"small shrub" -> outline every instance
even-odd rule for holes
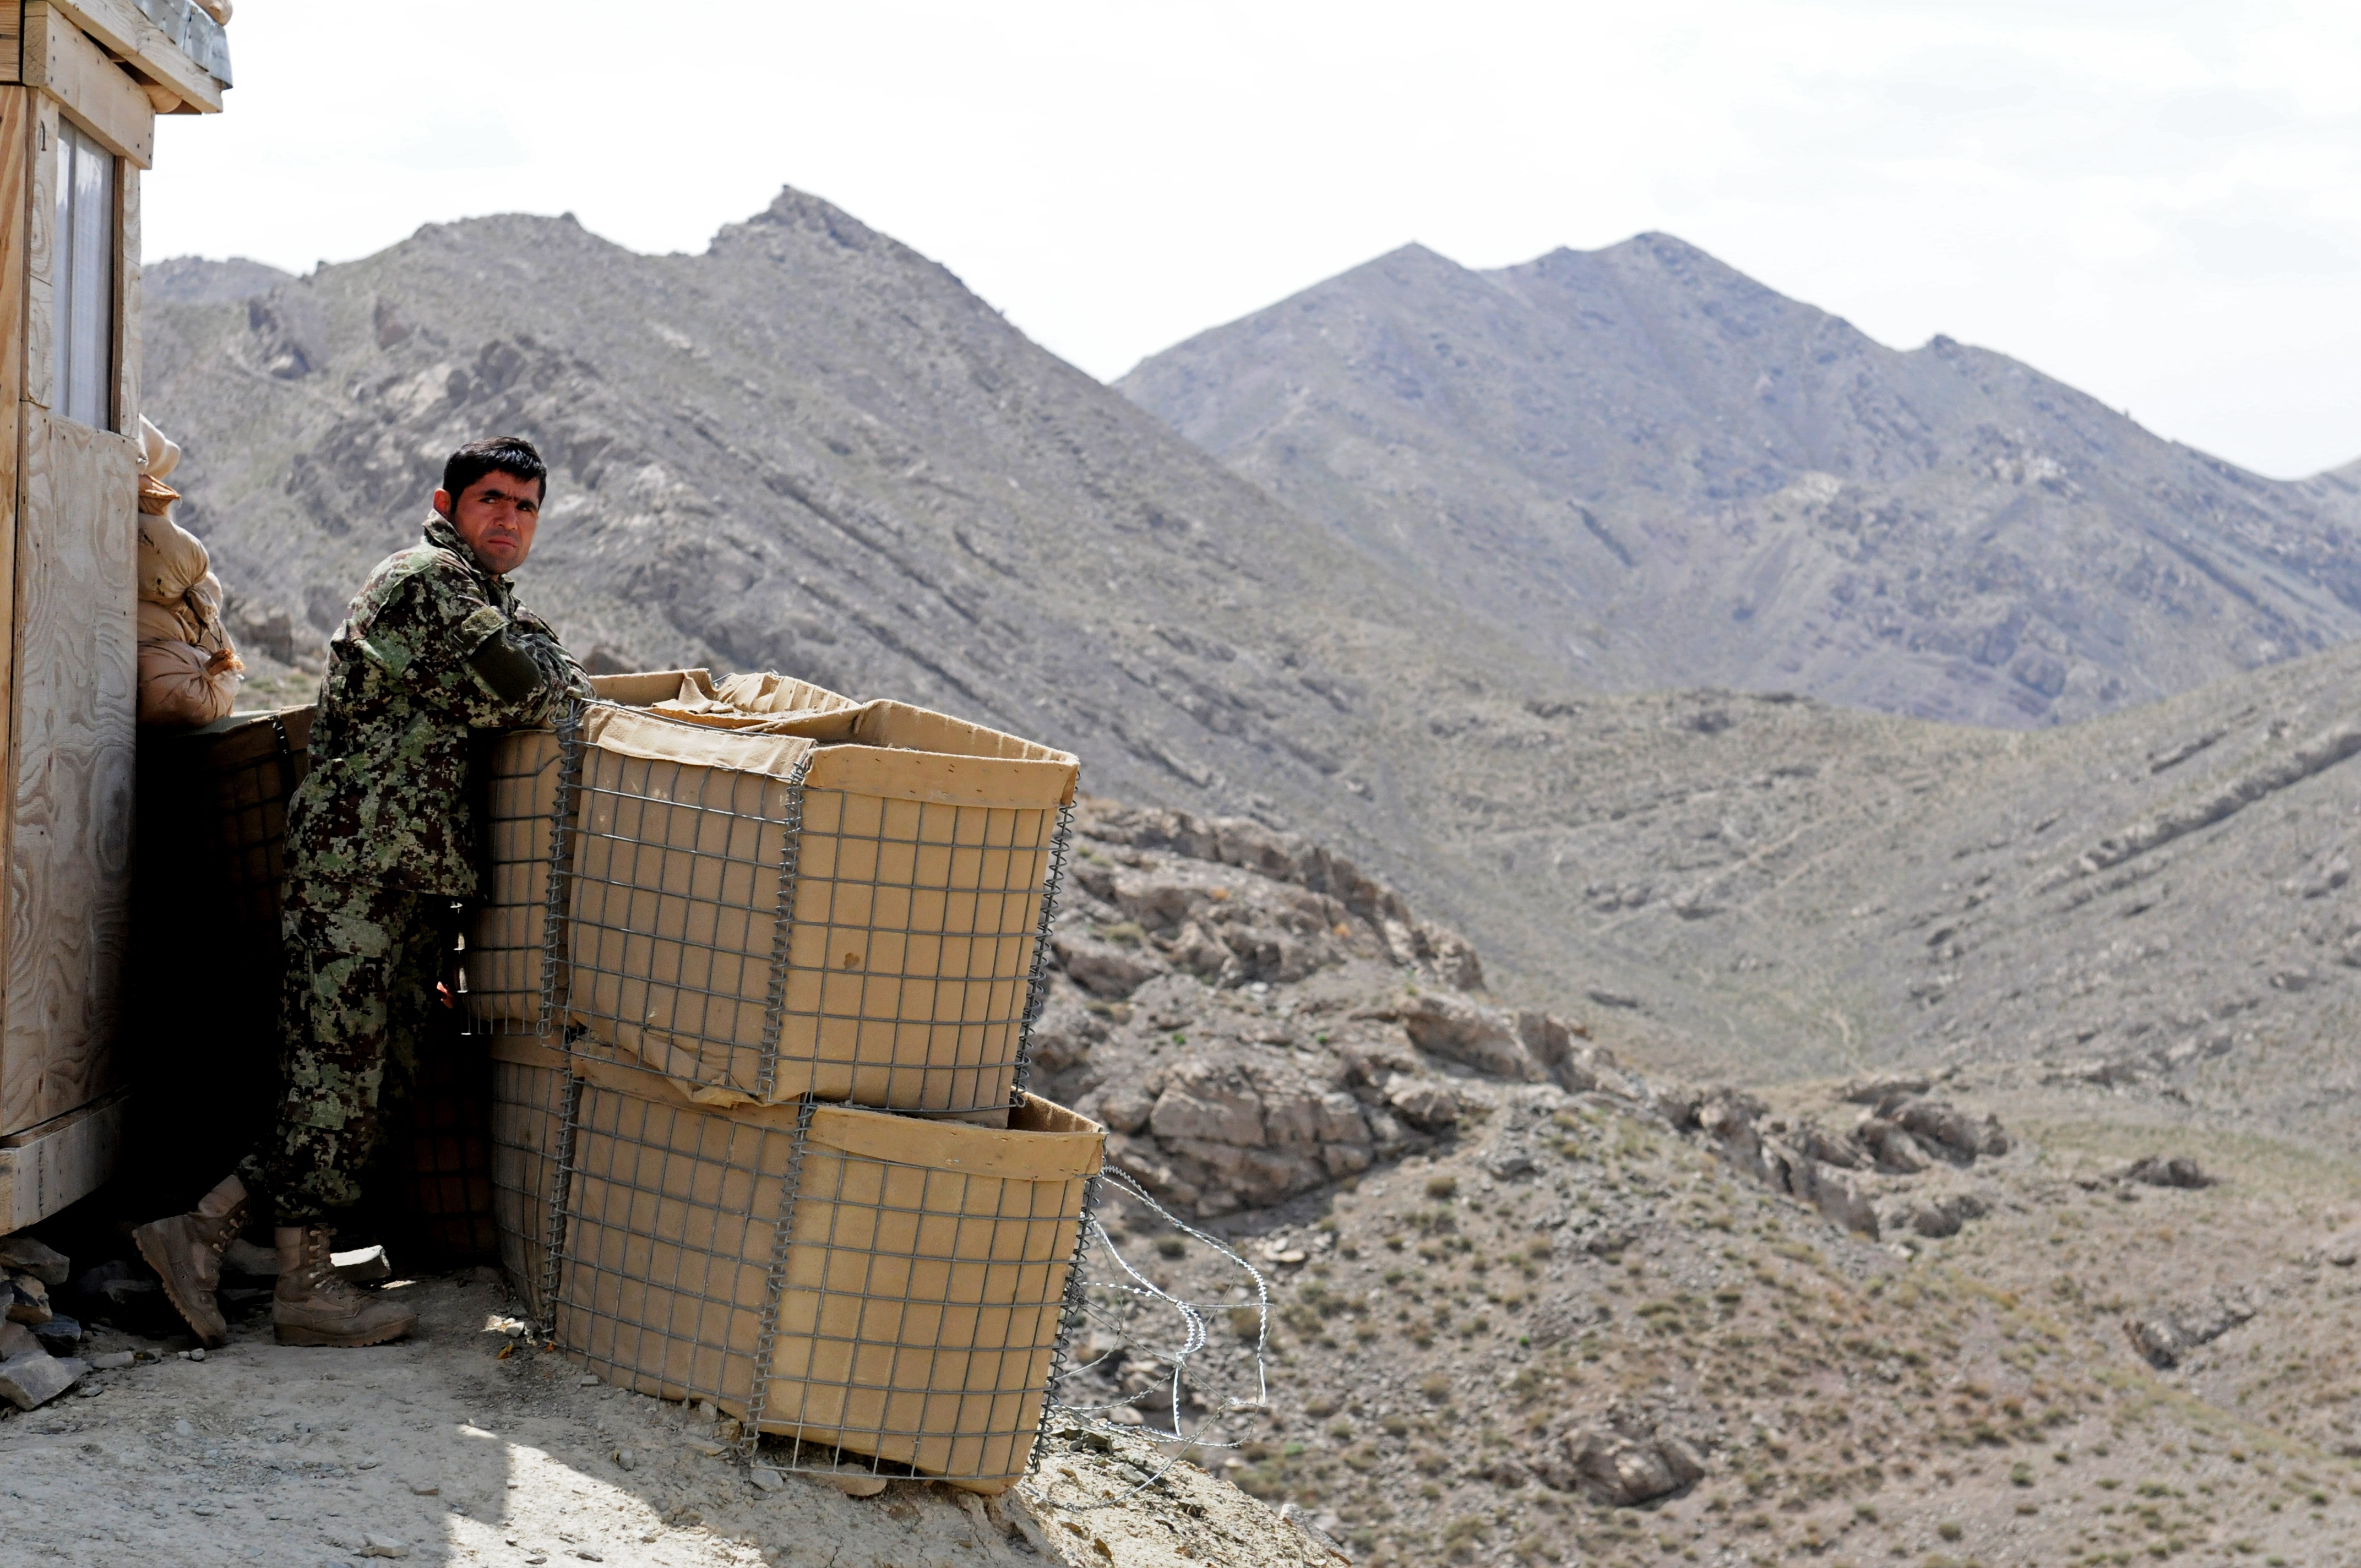
[[[1439,1175],[1428,1178],[1424,1189],[1427,1196],[1438,1200],[1448,1200],[1457,1192],[1457,1180],[1454,1175]]]
[[[1186,1253],[1186,1244],[1183,1238],[1172,1234],[1157,1238],[1155,1248],[1159,1255],[1169,1259],[1178,1259]]]
[[[1962,1528],[1957,1521],[1946,1520],[1938,1524],[1937,1532],[1941,1539],[1947,1541],[1958,1541],[1963,1533]]]
[[[1449,1398],[1451,1392],[1451,1383],[1447,1377],[1440,1374],[1432,1374],[1419,1384],[1420,1392],[1431,1401],[1440,1402]]]

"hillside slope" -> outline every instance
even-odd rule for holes
[[[371,563],[413,539],[445,454],[464,439],[516,429],[537,439],[556,467],[551,506],[521,590],[598,670],[699,664],[785,670],[824,684],[940,707],[1077,751],[1092,787],[1158,803],[1211,804],[1319,830],[1387,869],[1415,877],[1428,833],[1393,781],[1438,772],[1446,749],[1422,718],[1474,686],[1531,689],[1540,674],[1477,623],[1328,538],[1104,387],[1031,344],[942,269],[823,203],[791,191],[696,256],[638,257],[560,219],[502,217],[428,228],[375,258],[281,282],[238,302],[153,304],[147,318],[148,411],[184,444],[182,520],[212,547],[247,651],[309,663]],[[237,280],[197,269],[191,280],[218,290]],[[301,700],[302,681],[263,687]]]
[[[2361,726],[2351,711],[2361,648],[2347,645],[2078,726],[2027,734],[1930,724],[1796,700],[1710,692],[1596,698],[1558,706],[1476,705],[1463,715],[1454,845],[1462,862],[1497,867],[1493,901],[1469,930],[1509,973],[1551,976],[1550,995],[1589,993],[1593,1027],[1627,1054],[1696,1069],[1804,1078],[1910,1064],[2001,1065],[2103,1084],[2144,1081],[2224,1119],[2361,1147],[2361,1061],[2351,1048],[2361,976],[2361,892],[2351,881],[2361,813]]]
[[[1393,571],[1436,585],[1580,680],[1625,689],[1705,685],[1794,691],[1886,711],[2004,727],[2065,723],[2340,641],[2361,630],[2361,550],[2350,474],[2277,484],[2148,433],[2126,417],[2007,356],[1940,338],[1908,353],[1885,349],[1836,316],[1781,296],[1674,237],[1652,233],[1593,253],[1560,249],[1522,266],[1479,273],[1412,245],[1151,357],[1116,383],[1134,400]]]

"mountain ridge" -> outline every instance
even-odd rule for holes
[[[1888,349],[1830,313],[1789,300],[1673,236],[1647,234],[1593,253],[1562,248],[1516,267],[1476,272],[1421,246],[1405,247],[1148,359],[1115,384],[1195,442],[1400,574],[1432,580],[1568,674],[1614,689],[1709,685],[1791,690],[1889,711],[2010,727],[2065,722],[2340,641],[2361,630],[2361,543],[2349,477],[2273,482],[2154,435],[2094,399],[2002,355],[1938,336],[1916,350]]]

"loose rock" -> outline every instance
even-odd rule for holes
[[[77,1359],[54,1357],[38,1351],[0,1364],[0,1395],[23,1410],[34,1409],[69,1389],[88,1369],[87,1364]]]

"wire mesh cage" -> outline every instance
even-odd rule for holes
[[[278,1102],[280,1056],[277,1014],[282,970],[280,924],[287,801],[306,771],[311,709],[238,714],[191,731],[142,727],[137,737],[137,849],[131,904],[130,969],[140,983],[125,989],[120,1051],[126,1076],[142,1087],[131,1102],[125,1174],[170,1200],[197,1173],[233,1165],[264,1132]]]
[[[569,708],[551,728],[505,732],[490,742],[478,766],[483,863],[480,894],[466,938],[466,1002],[470,1028],[478,1034],[547,1033],[559,914],[551,902],[561,885],[550,873],[563,861],[566,830],[571,826],[572,788],[581,759]],[[629,707],[710,700],[714,686],[704,670],[675,670],[592,678],[601,700]]]
[[[577,1113],[580,1080],[571,1076],[565,1055],[522,1037],[494,1035],[488,1039],[493,1081],[490,1179],[498,1250],[501,1267],[523,1299],[530,1317],[546,1329],[549,1277],[557,1258],[554,1244],[563,1219],[566,1192],[559,1179],[571,1153],[565,1141]]]
[[[1028,1096],[1002,1131],[804,1101],[782,1106],[706,1107],[659,1074],[503,1039],[493,1047],[500,1086],[496,1158],[503,1257],[558,1346],[614,1383],[673,1399],[707,1398],[741,1421],[749,1447],[765,1434],[786,1441],[775,1462],[787,1470],[917,1472],[975,1490],[999,1491],[1025,1473],[1046,1406],[1088,1185],[1103,1159],[1104,1130],[1071,1112]]]
[[[492,770],[490,901],[470,940],[469,1002],[480,1027],[561,1029],[573,1050],[632,1063],[764,1104],[803,1096],[948,1116],[1001,1118],[1023,1087],[1025,1042],[1042,994],[1047,929],[1064,868],[1077,767],[1070,754],[895,703],[871,703],[779,716],[593,706],[568,729],[511,737]],[[540,965],[529,942],[539,899]]]
[[[480,774],[484,807],[481,830],[486,862],[481,882],[482,899],[468,926],[464,960],[467,1017],[472,1029],[480,1034],[542,1032],[544,1015],[544,979],[550,944],[552,875],[565,823],[558,806],[566,797],[566,773],[579,751],[570,754],[555,730],[526,730],[505,735],[490,747]]]
[[[416,1060],[405,1092],[388,1107],[389,1160],[393,1168],[395,1198],[379,1220],[388,1239],[397,1241],[409,1267],[429,1269],[448,1268],[490,1257],[497,1252],[490,1151],[491,1076],[478,1041],[459,1033],[456,1017],[438,1010],[416,1042]]]

